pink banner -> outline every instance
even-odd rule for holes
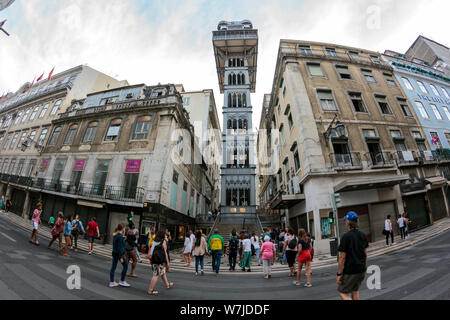
[[[49,165],[50,160],[42,160],[41,165],[42,168],[47,168]]]
[[[83,171],[84,169],[84,167],[86,160],[76,160],[75,163],[73,170],[74,171]]]
[[[126,166],[125,173],[138,173],[140,172],[140,168],[142,160],[127,160]]]

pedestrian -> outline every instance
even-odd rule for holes
[[[33,213],[32,218],[33,229],[29,243],[36,244],[34,245],[39,246],[38,237],[38,231],[39,227],[42,223],[40,217],[42,213],[42,205],[41,203],[37,203],[36,208]],[[33,240],[34,237],[34,242]]]
[[[287,260],[290,271],[289,277],[294,277],[295,275],[295,259],[297,255],[298,249],[298,241],[295,235],[294,234],[294,230],[291,228],[289,228],[286,236],[285,239],[283,250],[286,256],[286,260]]]
[[[241,244],[243,255],[241,258],[240,265],[241,269],[245,272],[247,267],[248,268],[247,272],[251,272],[252,254],[251,246],[252,244],[250,239],[249,238],[248,234],[244,234],[244,239],[241,243]]]
[[[193,245],[192,254],[195,258],[195,275],[198,275],[198,268],[200,264],[201,270],[201,275],[204,275],[204,257],[207,251],[207,244],[205,239],[202,235],[201,231],[198,231],[195,236],[195,240]]]
[[[147,246],[148,248],[147,253],[149,252],[152,246],[154,240],[156,236],[156,227],[154,226],[152,226],[147,236]]]
[[[217,277],[219,274],[222,254],[224,249],[224,241],[222,237],[219,233],[219,229],[215,229],[214,231],[214,235],[210,237],[209,241],[208,242],[208,251],[210,251],[212,256],[212,264],[213,272],[215,272]]]
[[[167,228],[165,231],[165,239],[167,246],[167,253],[169,261],[170,261],[170,245],[172,241],[172,237],[170,232]]]
[[[64,215],[62,211],[58,212],[58,217],[55,222],[55,224],[51,231],[52,238],[48,246],[48,249],[50,249],[53,243],[58,239],[59,243],[59,248],[61,253],[64,254],[63,250],[62,237],[64,229]]]
[[[395,244],[394,243],[394,235],[392,227],[391,216],[392,215],[388,215],[386,220],[385,221],[384,234],[386,237],[386,246],[389,246],[389,237],[391,237],[391,245]]]
[[[339,251],[340,252],[338,270],[336,281],[338,285],[338,291],[342,300],[360,300],[359,290],[365,278],[367,269],[367,259],[368,243],[366,235],[362,231],[358,229],[358,224],[359,216],[354,212],[349,212],[344,218],[348,231],[342,236]]]
[[[0,213],[2,213],[2,212],[5,208],[5,198],[3,194],[0,198]]]
[[[404,218],[402,213],[399,218],[398,217],[397,223],[399,227],[401,238],[401,240],[404,240],[405,238],[405,232],[406,226]]]
[[[406,211],[403,215],[404,219],[405,227],[405,239],[409,237],[409,227],[411,223],[411,222],[407,216],[407,215]]]
[[[128,263],[132,260],[132,264],[131,271],[128,275],[130,277],[137,278],[137,275],[134,273],[138,260],[136,252],[136,245],[137,247],[135,231],[133,231],[134,223],[130,224],[131,229],[127,232],[125,242],[125,253]]]
[[[267,236],[271,237],[270,238],[270,241],[274,240],[272,238],[271,232],[272,234],[272,229],[267,230],[269,231],[266,230],[265,229],[262,237],[265,238]]]
[[[184,249],[183,253],[185,262],[187,267],[190,267],[191,262],[192,244],[190,237],[190,232],[187,232],[185,236]]]
[[[156,285],[158,278],[161,277],[168,290],[173,287],[174,283],[169,283],[167,278],[166,271],[170,271],[170,263],[168,255],[166,236],[166,231],[158,231],[156,234],[155,239],[149,252],[148,257],[150,261],[152,268],[153,275],[148,292],[149,295],[157,295],[160,293],[154,289]]]
[[[90,256],[93,252],[94,244],[95,237],[100,238],[99,226],[97,222],[95,217],[92,217],[91,221],[87,224],[86,233],[87,231],[88,239],[88,246],[89,250],[88,253]]]
[[[253,232],[251,239],[252,250],[252,254],[254,252],[258,261],[258,266],[261,266],[262,262],[260,258],[260,240],[258,236],[257,236],[255,232]]]
[[[311,263],[313,260],[315,251],[314,249],[315,237],[312,236],[310,232],[307,233],[308,236],[311,240]]]
[[[55,223],[55,218],[52,214],[52,216],[50,216],[48,223],[50,227],[50,228],[54,228],[53,227]]]
[[[265,274],[265,279],[270,279],[271,277],[272,265],[274,264],[276,255],[276,250],[274,244],[270,241],[270,237],[266,236],[264,239],[264,243],[262,244],[259,258],[261,259],[262,257],[264,276]]]
[[[230,272],[235,270],[238,252],[238,250],[240,246],[240,241],[235,230],[234,229],[230,238],[228,248],[229,264],[229,268]]]
[[[111,288],[119,286],[126,287],[131,287],[125,280],[127,272],[128,267],[128,263],[127,259],[125,255],[125,244],[124,235],[125,229],[123,224],[118,224],[113,234],[112,264],[110,271],[110,280],[109,287]],[[122,265],[121,279],[119,283],[115,283],[115,273],[117,265],[119,261]]]
[[[64,230],[64,236],[65,242],[64,251],[63,255],[67,257],[69,256],[67,253],[69,247],[71,247],[71,235],[73,228],[73,218],[74,217],[70,216],[66,219]]]
[[[134,236],[135,240],[135,244],[134,248],[136,253],[136,257],[138,262],[142,262],[139,252],[138,248],[139,236],[139,231],[136,227],[135,223],[131,222],[130,225],[130,229],[132,232]]]
[[[297,281],[293,281],[295,285],[300,286],[301,284],[300,279],[301,281],[301,272],[304,264],[306,269],[307,281],[304,287],[312,287],[311,280],[311,262],[312,258],[311,257],[311,240],[304,229],[300,229],[298,235],[298,262]]]
[[[8,197],[6,201],[6,207],[5,205],[6,213],[8,213],[9,212],[12,206],[12,203],[10,197]]]
[[[72,245],[71,249],[76,252],[78,251],[78,238],[79,236],[84,234],[85,232],[82,222],[80,219],[80,217],[78,213],[77,215],[76,213],[75,218],[72,222],[73,229],[72,232]]]

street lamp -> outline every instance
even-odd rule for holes
[[[37,149],[39,153],[41,153],[44,147],[37,142],[29,138],[28,139],[27,141],[22,143],[21,147],[21,151],[24,152],[30,147],[32,143],[34,143],[36,148]]]
[[[324,134],[324,137],[327,145],[328,145],[328,141],[333,131],[339,136],[337,137],[343,137],[346,135],[345,128],[344,123],[343,125],[340,121],[336,121],[338,116],[337,113],[332,121]]]

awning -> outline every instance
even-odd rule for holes
[[[357,191],[389,187],[397,185],[405,181],[410,180],[410,175],[394,175],[396,176],[380,177],[375,177],[359,179],[348,179],[340,183],[334,187],[335,192]]]
[[[297,194],[295,195],[278,195],[276,199],[271,203],[270,209],[274,210],[275,209],[288,209],[305,200],[306,198],[304,194]]]
[[[426,178],[425,181],[427,184],[431,184],[433,186],[443,185],[447,184],[447,180],[443,177],[439,176],[439,177]]]
[[[104,205],[99,203],[91,202],[80,200],[78,200],[77,203],[78,205],[83,206],[98,208],[103,208],[104,206]]]

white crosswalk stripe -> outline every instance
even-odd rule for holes
[[[2,235],[9,240],[15,243],[17,241],[6,234],[2,232],[0,232],[1,236]]]

